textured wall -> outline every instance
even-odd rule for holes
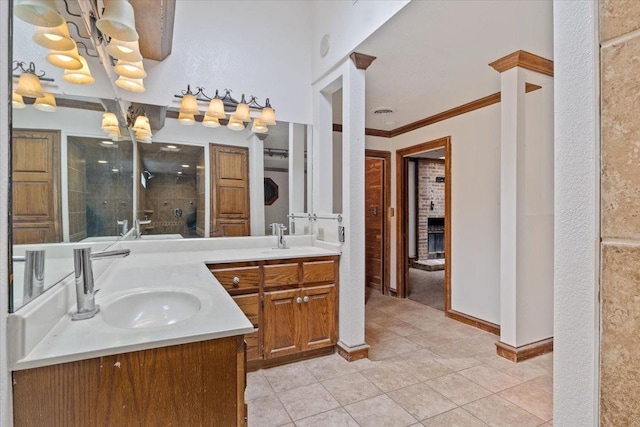
[[[158,173],[155,177],[147,182],[145,208],[154,211],[153,218],[153,230],[150,234],[181,234],[185,237],[196,237],[196,212],[197,204],[196,177],[186,175],[180,178],[175,174]],[[182,210],[181,216],[176,216],[176,209]]]
[[[640,104],[637,97],[640,92],[640,74],[638,70],[640,51],[640,1],[602,0],[600,5],[601,65],[601,137],[602,159],[601,182],[601,231],[602,235],[601,282],[602,299],[601,362],[601,426],[637,425],[640,418],[640,335],[638,331],[640,327],[640,176],[640,120]]]
[[[86,163],[82,152],[82,148],[75,142],[69,142],[67,146],[68,170],[68,198],[69,220],[69,237],[71,242],[80,241],[87,237],[87,226],[86,205],[85,201],[87,189],[86,186]]]

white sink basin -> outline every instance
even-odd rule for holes
[[[171,325],[185,320],[196,314],[201,308],[200,300],[190,293],[178,291],[144,291],[122,296],[102,307],[101,312],[102,317],[105,322],[115,327],[131,329],[148,328]]]

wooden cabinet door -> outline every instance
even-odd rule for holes
[[[378,289],[382,289],[383,273],[383,266],[385,207],[383,181],[384,183],[384,159],[367,157],[365,164],[365,249],[366,257],[365,275],[366,285]]]
[[[301,290],[301,295],[303,299],[303,315],[301,321],[301,328],[304,328],[302,348],[303,351],[326,347],[335,344],[337,340],[336,321],[336,308],[335,285],[327,285],[309,288],[305,288]]]
[[[62,235],[60,198],[60,131],[28,130],[14,130],[12,137],[12,175],[13,197],[13,244],[48,243],[62,242]]]
[[[212,184],[211,193],[211,228],[214,235],[235,236],[250,235],[250,213],[248,155],[248,149],[244,147],[235,147],[211,144],[210,148],[211,156],[211,180]]]
[[[263,314],[264,324],[263,329],[264,351],[264,355],[266,359],[298,353],[300,350],[300,334],[301,332],[300,323],[302,303],[297,301],[299,297],[302,301],[299,290],[286,290],[280,291],[268,292],[264,294],[264,308]]]

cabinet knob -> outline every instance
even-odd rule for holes
[[[296,301],[298,304],[302,303],[303,299],[301,297],[297,297],[296,300]]]
[[[240,278],[236,276],[236,277],[233,278],[232,282],[234,287],[238,287],[238,286],[240,282]]]
[[[304,296],[303,301],[304,303],[305,301],[305,303],[309,301],[309,296]]]

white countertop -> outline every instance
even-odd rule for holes
[[[206,250],[202,242],[194,243],[189,251],[177,245],[173,251],[167,250],[172,244],[153,242],[121,242],[121,247],[131,249],[131,255],[115,261],[107,271],[96,280],[96,288],[101,290],[96,296],[96,303],[101,305],[101,311],[92,319],[71,322],[71,314],[76,310],[74,305],[34,348],[13,364],[12,370],[20,370],[122,353],[251,333],[253,328],[251,323],[222,286],[209,271],[205,264],[211,263],[338,255],[336,251],[313,246],[296,247],[282,250],[267,247],[255,248],[231,248]],[[113,300],[126,294],[149,290],[158,291],[183,291],[199,297],[201,309],[190,318],[171,325],[150,328],[128,329],[112,326],[105,322],[101,315]]]

